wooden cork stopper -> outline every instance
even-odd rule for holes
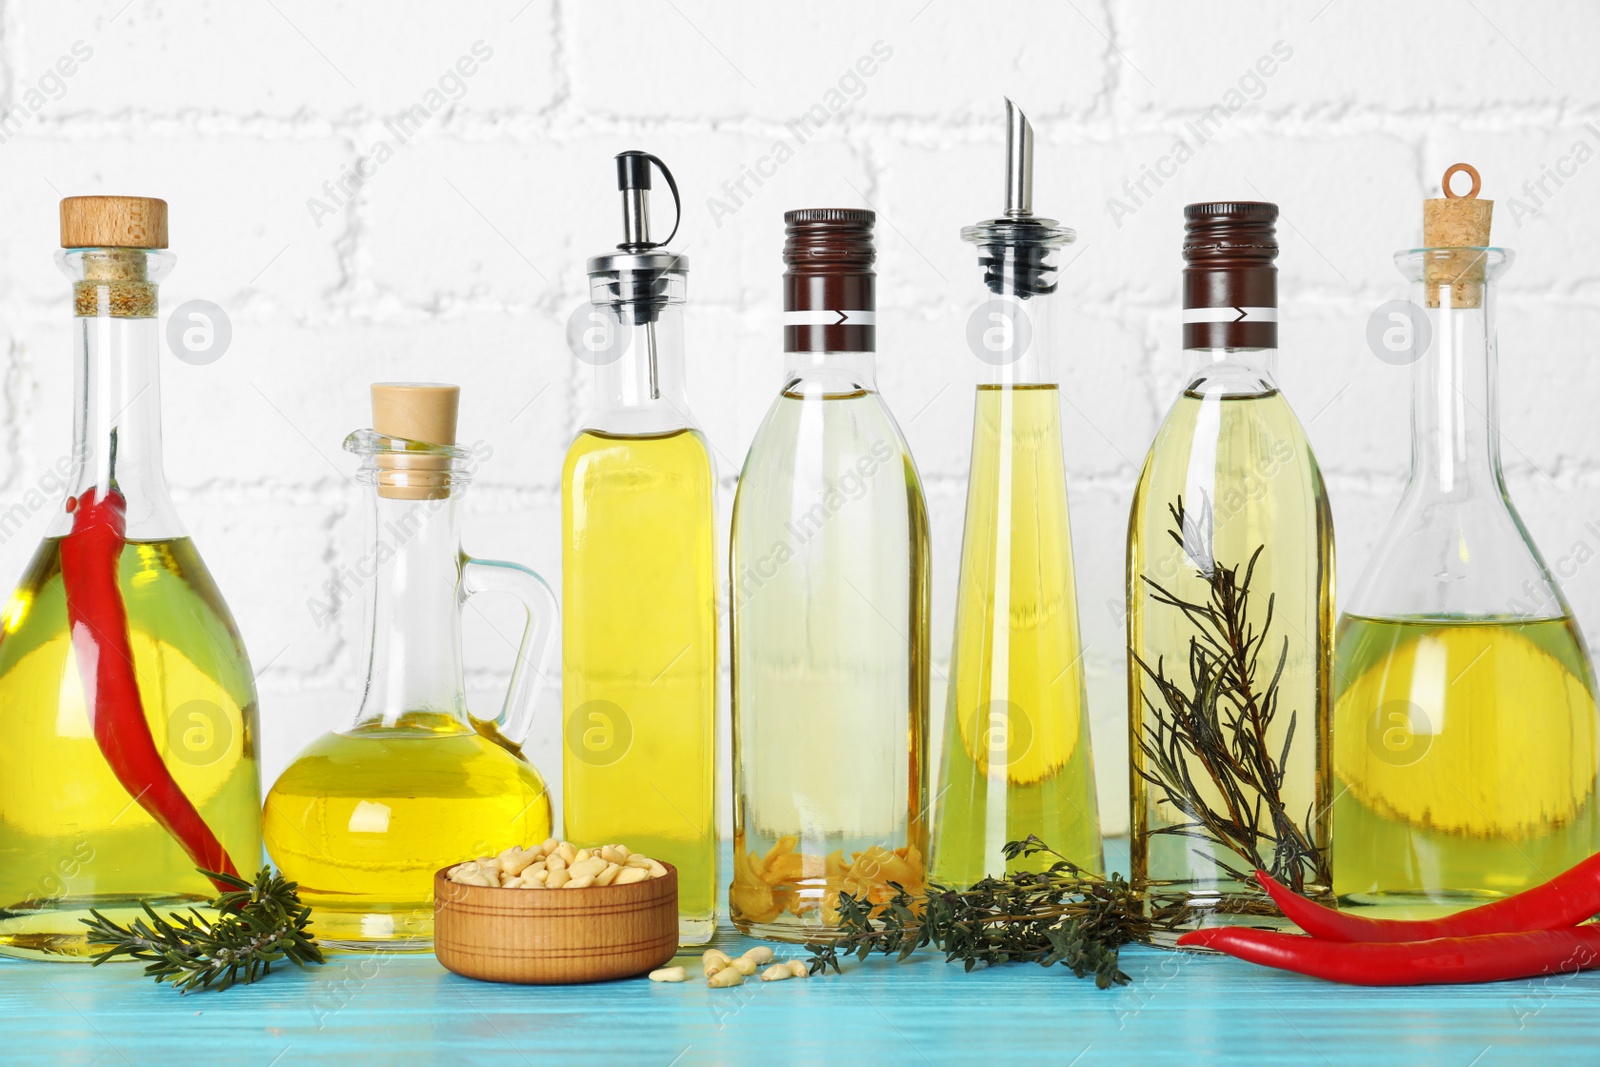
[[[81,196],[64,198],[60,203],[61,247],[70,250],[83,250],[83,278],[74,285],[74,311],[78,317],[155,318],[158,310],[157,285],[149,280],[145,252],[168,248],[168,211],[166,202],[156,198],[116,196]]]
[[[1455,308],[1481,307],[1487,259],[1484,249],[1489,248],[1494,201],[1477,198],[1482,183],[1478,172],[1470,164],[1458,163],[1447,169],[1442,180],[1443,197],[1424,200],[1423,247],[1434,251],[1427,254],[1424,261],[1424,279],[1428,307],[1439,307],[1441,287],[1448,286],[1451,294],[1451,306]],[[1469,175],[1471,183],[1469,191],[1463,196],[1452,191],[1451,181],[1458,174]]]
[[[168,209],[165,201],[157,198],[121,196],[79,196],[62,199],[60,206],[61,244],[63,248],[109,248],[164,249],[168,247]]]
[[[459,386],[423,383],[376,383],[371,386],[373,428],[378,434],[424,444],[450,446],[456,443]],[[381,453],[376,458],[379,496],[395,499],[441,499],[449,496],[451,456],[446,455]]]

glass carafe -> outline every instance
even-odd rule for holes
[[[142,913],[137,903],[179,907],[214,896],[217,888],[196,869],[253,875],[260,863],[257,699],[252,670],[233,618],[170,501],[162,467],[157,286],[174,262],[165,249],[165,203],[136,198],[98,197],[64,201],[62,267],[74,285],[75,461],[64,502],[0,618],[0,712],[6,741],[0,745],[0,953],[38,958],[82,960],[94,952],[79,921],[93,908],[122,923]],[[144,221],[148,247],[83,247],[97,235],[77,231],[102,216],[120,216],[124,224],[100,239],[128,242],[130,218]]]
[[[928,530],[922,486],[903,437],[878,392],[874,377],[875,315],[872,285],[872,211],[817,209],[787,213],[784,383],[756,434],[738,483],[731,542],[735,838],[729,914],[742,932],[778,940],[803,941],[827,936],[837,928],[839,893],[880,903],[892,896],[891,881],[915,892],[924,884],[927,831]]]
[[[717,651],[715,476],[709,450],[689,411],[684,383],[682,323],[688,261],[649,242],[645,204],[638,203],[624,245],[589,262],[592,314],[603,325],[604,349],[584,356],[595,365],[597,402],[566,455],[562,484],[563,577],[564,833],[583,845],[618,841],[677,866],[681,940],[685,944],[703,944],[715,933],[717,839],[714,808]],[[649,189],[651,155],[632,151],[619,156],[619,184],[630,207],[635,193]]]
[[[1429,248],[1400,253],[1395,259],[1415,289],[1411,471],[1400,503],[1338,625],[1334,719],[1334,888],[1341,900],[1426,913],[1512,894],[1547,880],[1600,848],[1600,811],[1595,803],[1600,752],[1593,671],[1573,614],[1509,500],[1500,465],[1496,386],[1495,288],[1513,255],[1497,248]]]
[[[286,876],[297,881],[321,940],[346,947],[386,943],[423,949],[431,943],[433,875],[452,862],[544,840],[551,830],[551,806],[543,778],[521,753],[544,673],[557,612],[554,596],[537,574],[516,564],[472,558],[461,551],[457,511],[478,454],[471,449],[363,429],[350,435],[344,447],[363,459],[359,479],[367,488],[369,550],[352,569],[368,579],[366,673],[362,702],[350,724],[314,740],[278,778],[264,804],[263,829],[269,854]],[[502,713],[494,721],[473,717],[466,706],[462,683],[460,615],[467,599],[481,592],[507,593],[521,601],[528,615]],[[392,395],[417,406],[449,403],[451,433],[426,436],[453,440],[454,387],[374,385],[374,407]],[[393,419],[374,418],[375,425],[392,430],[405,429]]]
[[[1331,517],[1322,476],[1305,433],[1277,382],[1276,205],[1225,201],[1186,207],[1183,337],[1187,358],[1186,382],[1154,440],[1135,490],[1128,536],[1128,605],[1132,884],[1161,917],[1201,924],[1231,914],[1268,913],[1250,872],[1263,868],[1306,894],[1327,894],[1329,675],[1332,653],[1334,556]]]
[[[940,885],[962,887],[1012,871],[1045,869],[1056,857],[1046,854],[1006,861],[1004,844],[1036,835],[1060,855],[1089,871],[1104,870],[1069,525],[1059,386],[1051,369],[1057,334],[1056,256],[1074,232],[1032,215],[1020,190],[1031,187],[1032,127],[1008,100],[1010,162],[1024,182],[1008,185],[1007,215],[963,230],[963,238],[977,245],[987,287],[978,313],[986,327],[974,348],[985,378],[977,390],[933,850],[933,879]]]

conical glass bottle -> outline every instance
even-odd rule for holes
[[[617,160],[625,207],[625,241],[615,252],[590,260],[592,345],[576,351],[595,367],[597,402],[566,455],[562,485],[563,575],[564,833],[572,841],[589,844],[618,841],[677,866],[681,942],[703,944],[714,934],[716,909],[715,738],[717,683],[714,469],[706,443],[690,415],[684,387],[682,322],[688,261],[650,241],[646,205],[653,155],[626,151]]]
[[[1276,205],[1227,202],[1190,205],[1185,211],[1183,344],[1189,358],[1186,384],[1158,431],[1137,484],[1129,527],[1128,602],[1132,883],[1156,914],[1170,905],[1186,907],[1188,921],[1261,909],[1250,871],[1263,868],[1308,895],[1328,892],[1328,708],[1333,616],[1333,538],[1323,479],[1303,430],[1277,384]]]
[[[926,762],[929,580],[926,508],[921,483],[902,435],[876,389],[872,211],[853,209],[811,209],[787,212],[784,384],[753,441],[737,486],[731,545],[735,864],[729,898],[731,919],[745,933],[788,942],[825,938],[837,929],[839,892],[881,903],[892,896],[891,881],[914,892],[924,884],[927,843]]]
[[[933,879],[941,885],[962,887],[1015,870],[1047,868],[1056,858],[1046,854],[1006,861],[1004,844],[1036,834],[1060,855],[1089,871],[1104,871],[1068,516],[1059,389],[1050,365],[1057,340],[1056,249],[1074,239],[1072,231],[1031,213],[1032,130],[1024,115],[1008,100],[1008,166],[1006,216],[963,229],[962,238],[978,245],[988,294],[977,315],[985,327],[973,347],[985,371],[977,393],[933,854]]]
[[[1513,254],[1488,246],[1491,201],[1449,196],[1426,202],[1425,247],[1397,254],[1396,262],[1414,287],[1408,322],[1392,337],[1406,342],[1396,363],[1413,359],[1412,462],[1401,501],[1338,625],[1334,716],[1334,889],[1342,901],[1424,912],[1479,903],[1539,884],[1600,849],[1600,811],[1596,802],[1600,741],[1592,666],[1571,610],[1509,499],[1500,466],[1496,374],[1495,289]]]
[[[344,448],[362,458],[359,480],[368,488],[369,550],[351,570],[368,578],[366,676],[361,704],[350,723],[313,741],[282,774],[269,792],[262,816],[267,850],[284,874],[299,883],[320,940],[334,945],[427,948],[432,939],[434,873],[452,862],[546,840],[551,830],[551,805],[542,776],[521,754],[558,618],[554,595],[539,576],[516,564],[470,558],[460,548],[458,509],[471,473],[488,448],[455,446],[457,387],[419,384],[381,384],[372,386],[374,429],[351,433]],[[519,599],[529,613],[502,713],[494,721],[475,718],[467,709],[462,683],[460,615],[466,600],[480,592],[502,592]]]
[[[260,863],[257,701],[252,670],[233,618],[172,507],[162,468],[157,285],[171,268],[164,201],[129,197],[78,197],[62,201],[62,266],[73,285],[76,396],[72,471],[64,503],[0,617],[0,709],[6,742],[0,746],[0,953],[37,958],[84,959],[93,953],[80,920],[92,909],[121,923],[143,914],[138,902],[178,908],[216,895],[216,887],[196,869],[252,875]]]

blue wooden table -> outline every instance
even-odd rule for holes
[[[1600,1061],[1600,972],[1471,987],[1357,990],[1263,970],[1230,960],[1136,948],[1122,954],[1133,984],[1105,992],[1061,969],[1016,965],[968,974],[936,957],[846,964],[845,974],[712,991],[699,981],[672,986],[640,980],[585,987],[541,988],[483,984],[447,973],[428,955],[340,954],[323,968],[288,970],[254,986],[183,996],[143,978],[138,967],[0,962],[0,1062],[77,1065],[462,1064],[763,1064],[808,1063],[856,1067],[956,1063],[1140,1064],[1167,1057],[1204,1062],[1292,1064],[1437,1063],[1461,1067],[1528,1062]],[[750,944],[725,928],[716,943],[734,954]],[[1112,845],[1108,859],[1125,868],[1125,845]],[[698,973],[697,955],[679,959]]]

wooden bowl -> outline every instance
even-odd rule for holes
[[[569,889],[530,889],[475,886],[451,882],[446,874],[454,865],[436,871],[434,889],[434,951],[441,964],[457,974],[486,981],[537,984],[574,984],[632,977],[660,967],[675,955],[678,945],[678,871],[666,863],[667,875],[630,884]]]

